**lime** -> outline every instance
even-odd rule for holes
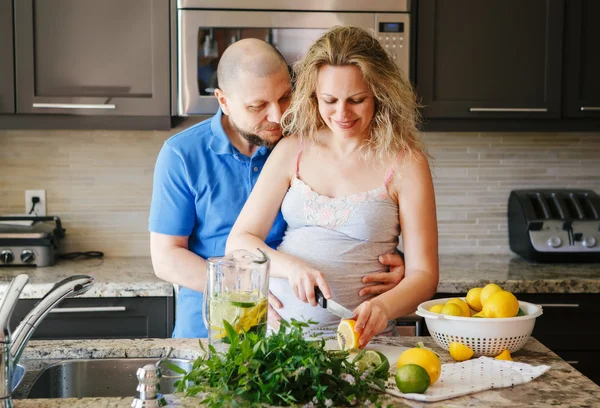
[[[395,377],[396,384],[399,390],[404,393],[417,393],[422,394],[427,390],[430,384],[430,377],[426,370],[421,366],[414,364],[407,364],[397,369]]]
[[[374,374],[384,373],[388,373],[390,366],[389,361],[385,355],[378,351],[370,350],[366,350],[363,356],[356,363],[357,367],[359,371],[365,371],[366,369],[374,367]]]
[[[232,305],[243,308],[250,308],[256,306],[259,299],[255,293],[249,292],[232,292],[228,295]]]
[[[520,308],[518,310],[517,316],[525,316],[525,315],[524,311]]]

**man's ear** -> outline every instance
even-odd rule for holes
[[[219,88],[215,88],[214,94],[217,99],[221,109],[225,115],[230,115],[230,110],[228,104],[228,100],[226,96],[225,95],[224,91]]]

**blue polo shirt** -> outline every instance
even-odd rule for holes
[[[270,152],[266,147],[261,147],[249,158],[232,145],[221,124],[222,113],[220,109],[216,115],[173,136],[165,142],[158,156],[155,169],[152,199],[149,222],[149,231],[176,236],[189,236],[189,250],[204,258],[224,255],[227,237],[254,186]],[[202,318],[203,294],[181,286],[178,294],[174,337],[189,338],[207,337],[207,331]],[[275,249],[281,242],[287,225],[280,212],[266,240],[268,245]]]

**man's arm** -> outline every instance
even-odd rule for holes
[[[204,292],[206,280],[206,267],[205,260],[188,249],[188,236],[174,236],[151,232],[151,256],[154,269],[156,276],[165,281],[200,292]]]

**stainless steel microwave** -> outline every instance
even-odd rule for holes
[[[337,25],[358,26],[371,32],[387,50],[398,66],[410,77],[410,0],[305,0],[294,2],[287,0],[256,0],[252,1],[228,0],[178,0],[177,7],[178,28],[177,49],[177,113],[181,116],[214,114],[219,106],[213,92],[217,86],[216,69],[220,56],[229,45],[243,38],[260,38],[274,45],[282,54],[289,65],[295,62],[307,51],[311,44],[327,30]]]

